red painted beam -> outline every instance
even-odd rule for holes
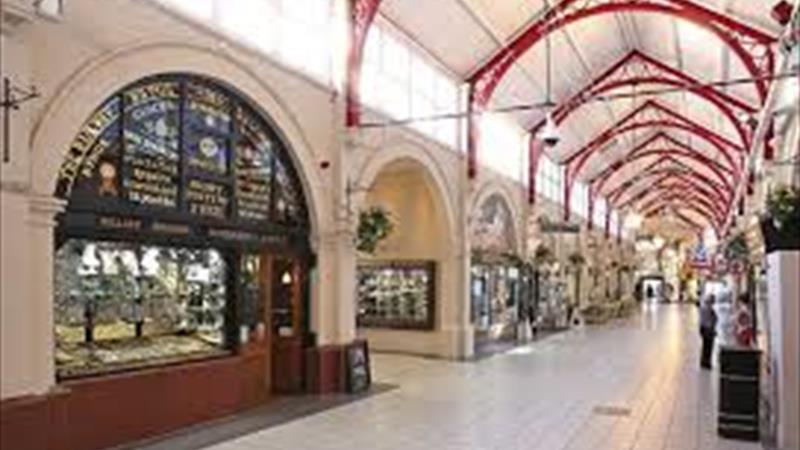
[[[684,203],[684,204],[677,206],[676,209],[682,209],[691,210],[697,213],[708,221],[709,224],[718,232],[720,225],[715,217],[713,213],[698,205],[693,203]],[[640,213],[646,218],[650,218],[654,215],[654,212],[664,210],[665,208],[675,206],[671,203],[665,200],[659,204],[655,205],[650,209]]]
[[[766,99],[769,83],[767,78],[774,71],[774,54],[772,46],[776,38],[725,15],[687,0],[611,0],[603,2],[580,0],[561,0],[534,21],[489,59],[475,70],[469,78],[468,143],[468,174],[472,177],[476,174],[477,162],[478,123],[477,117],[489,102],[497,86],[512,65],[527,51],[551,32],[568,26],[575,22],[600,15],[633,12],[660,14],[691,22],[718,36],[732,51],[756,80],[754,84],[762,102]]]
[[[672,193],[676,193],[687,198],[702,198],[707,204],[711,208],[721,216],[726,213],[726,209],[724,205],[720,204],[714,194],[689,180],[670,180],[669,184],[662,183],[656,188],[645,190],[650,193],[644,196],[639,203],[650,201],[662,195],[666,192]]]
[[[676,199],[681,204],[694,203],[702,206],[712,214],[719,224],[725,216],[725,213],[717,208],[706,198],[700,195],[694,193],[690,194],[684,191],[674,189],[681,189],[678,187],[664,187],[660,195],[642,203],[637,209],[641,211],[647,211],[660,202],[668,201],[672,204]]]
[[[699,186],[704,186],[714,193],[713,197],[722,209],[729,207],[732,196],[730,193],[725,193],[720,187],[713,184],[707,179],[692,172],[679,172],[672,168],[666,168],[644,172],[643,175],[625,182],[615,188],[607,194],[607,197],[615,206],[620,207],[619,202],[623,194],[636,185],[643,182],[650,182],[650,178],[657,177],[658,182],[663,181],[662,176],[671,177],[676,179],[691,180],[700,184],[696,184]]]
[[[676,128],[692,133],[710,144],[722,154],[737,173],[737,180],[743,158],[739,155],[739,164],[735,161],[729,150],[740,153],[746,152],[745,148],[730,141],[704,126],[697,123],[666,106],[652,99],[646,101],[610,127],[597,135],[579,150],[574,152],[563,161],[566,165],[564,195],[564,219],[569,220],[570,212],[571,190],[575,180],[585,164],[593,154],[603,148],[617,136],[642,128],[658,127],[665,128]],[[637,116],[646,114],[652,112],[659,118],[642,121],[636,121]],[[657,116],[666,115],[669,119],[664,119]]]
[[[555,108],[552,115],[556,124],[561,124],[567,117],[592,99],[619,88],[647,84],[665,85],[675,87],[684,87],[700,98],[711,103],[728,119],[737,131],[744,146],[749,148],[751,130],[747,127],[742,118],[737,116],[734,110],[749,114],[755,114],[758,108],[711,86],[705,85],[699,80],[689,75],[637,50],[633,50],[591,82]],[[530,131],[535,136],[544,125],[545,121],[541,119]],[[625,76],[627,71],[635,71],[645,73],[632,76]]]
[[[380,6],[381,0],[348,0],[349,5],[350,21],[349,25],[350,29],[346,66],[346,127],[353,127],[360,124],[361,107],[359,90],[364,48],[367,40],[369,30]]]
[[[717,235],[720,235],[720,224],[716,222],[712,214],[701,207],[690,203],[680,205],[680,209],[692,210],[705,219],[714,230]],[[652,218],[656,213],[661,211],[673,205],[665,201],[661,204],[648,211],[643,211],[643,216],[646,218]]]
[[[626,200],[615,204],[614,207],[619,208],[630,206],[634,209],[647,209],[647,205],[652,202],[661,199],[670,194],[677,195],[677,198],[689,202],[694,200],[702,202],[706,206],[717,214],[718,218],[724,217],[726,213],[726,207],[717,200],[719,199],[701,186],[689,180],[676,177],[662,179],[657,182],[638,192]],[[669,181],[669,185],[665,183]]]
[[[641,159],[657,156],[661,157],[666,156],[670,156],[679,161],[683,161],[683,157],[706,164],[701,158],[697,158],[694,153],[682,151],[677,149],[667,148],[658,148],[640,152],[635,155],[627,157],[620,161],[615,165],[604,170],[599,179],[592,180],[598,182],[598,192],[601,192],[604,184],[620,172],[625,166],[633,163]],[[734,186],[732,182],[717,170],[712,170],[718,182],[725,187],[727,191],[733,191]],[[714,167],[712,164],[707,167]]]

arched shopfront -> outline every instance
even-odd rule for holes
[[[364,190],[362,198],[355,202],[363,208],[380,207],[387,211],[393,224],[393,233],[371,254],[358,254],[356,291],[358,300],[357,321],[360,335],[368,340],[372,349],[449,357],[458,357],[458,335],[453,331],[458,321],[459,305],[454,281],[456,268],[449,250],[453,244],[453,228],[447,192],[432,160],[425,158],[425,151],[412,145],[398,149],[388,149],[394,153],[377,154],[362,173],[360,185]]]
[[[512,340],[516,338],[517,326],[523,315],[523,287],[525,283],[522,262],[519,253],[513,215],[505,198],[500,193],[493,193],[480,202],[473,215],[470,226],[472,263],[471,270],[471,317],[476,333],[475,342],[480,353],[480,347],[495,341]]]
[[[57,216],[54,277],[55,366],[57,378],[73,391],[68,403],[77,416],[85,405],[80,395],[100,388],[112,403],[140,394],[145,399],[157,388],[164,404],[172,404],[170,416],[131,430],[133,438],[142,430],[163,430],[226,413],[263,401],[272,391],[293,392],[304,389],[303,348],[314,341],[309,338],[309,272],[314,260],[309,244],[309,219],[303,190],[284,139],[263,113],[228,87],[205,77],[174,73],[147,77],[120,90],[99,106],[76,135],[59,172],[56,195],[68,201],[65,211]],[[126,404],[128,418],[142,412],[148,402],[136,400]],[[180,401],[188,396],[194,399],[191,406]],[[111,405],[95,405],[95,412]],[[107,438],[94,434],[97,443]]]

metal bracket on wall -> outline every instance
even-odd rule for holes
[[[27,90],[13,86],[9,77],[3,77],[3,96],[0,102],[3,112],[3,143],[2,160],[4,164],[10,162],[10,115],[12,111],[19,110],[20,105],[41,96],[33,85]]]

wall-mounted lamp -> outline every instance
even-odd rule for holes
[[[292,282],[292,277],[291,272],[287,270],[282,274],[281,279],[281,283],[284,285],[290,285]]]

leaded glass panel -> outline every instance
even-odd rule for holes
[[[124,114],[124,144],[125,148],[124,161],[127,170],[123,172],[123,183],[130,201],[138,204],[171,207],[178,207],[179,132],[180,120],[179,111],[180,97],[178,82],[159,81],[126,90],[123,94]]]

